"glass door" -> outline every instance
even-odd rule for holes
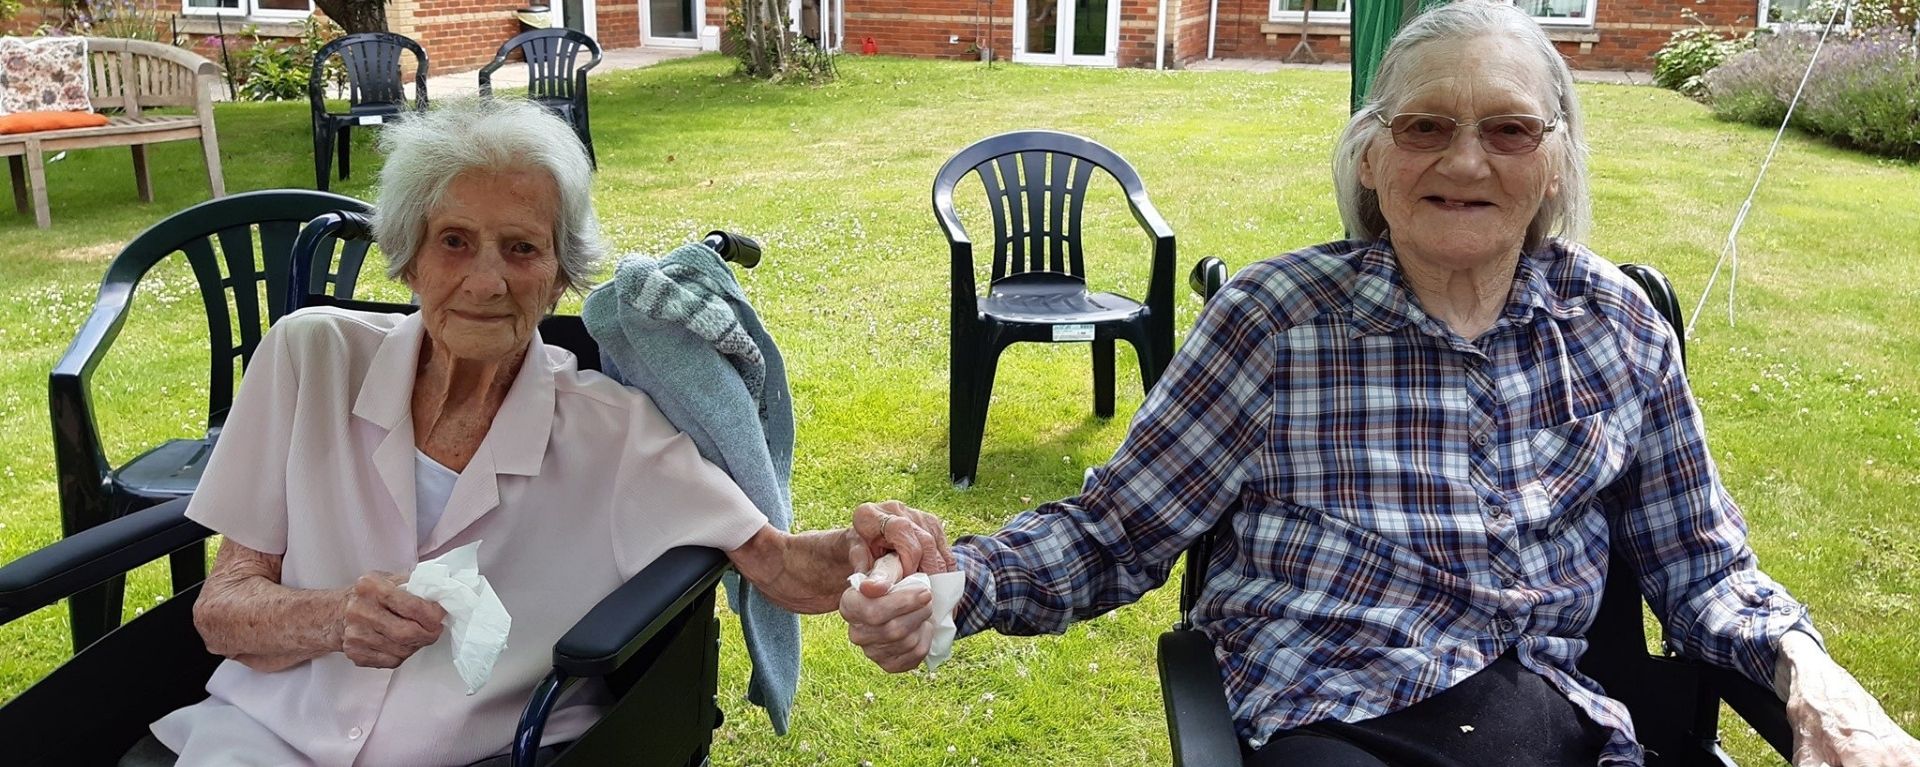
[[[704,0],[642,0],[641,7],[645,30],[645,44],[671,47],[698,47],[698,29],[705,15]]]
[[[844,29],[843,0],[789,0],[789,10],[793,31],[821,50],[844,50]]]
[[[1119,0],[1015,0],[1014,60],[1022,63],[1115,66],[1119,24]]]

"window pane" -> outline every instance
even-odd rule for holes
[[[1347,11],[1347,0],[1313,0],[1312,11],[1316,13],[1326,12],[1331,13],[1343,13]],[[1277,11],[1296,13],[1301,12],[1304,4],[1304,0],[1277,0]]]
[[[1073,55],[1103,56],[1108,54],[1106,49],[1109,3],[1114,0],[1076,0],[1074,14]]]
[[[1807,22],[1824,24],[1833,10],[1833,5],[1828,3],[1816,3],[1812,0],[1772,0],[1768,5],[1768,21],[1776,23],[1781,22]],[[1838,23],[1849,23],[1851,14],[1851,3],[1838,19]]]
[[[261,10],[304,12],[310,11],[310,5],[309,0],[255,0],[256,7]]]
[[[1517,0],[1516,5],[1535,17],[1544,18],[1586,18],[1586,0]]]
[[[186,0],[186,7],[190,9],[219,9],[238,10],[240,0]]]

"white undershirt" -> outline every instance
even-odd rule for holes
[[[459,475],[428,456],[423,452],[416,450],[416,509],[417,545],[424,545],[443,514]]]

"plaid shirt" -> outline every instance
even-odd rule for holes
[[[1619,270],[1580,246],[1555,241],[1520,259],[1507,304],[1495,326],[1476,341],[1465,340],[1423,312],[1404,282],[1389,243],[1329,243],[1244,268],[1207,306],[1190,337],[1141,408],[1111,462],[1091,472],[1080,495],[1020,514],[997,534],[962,538],[953,549],[968,577],[958,614],[961,636],[992,628],[1004,634],[1049,633],[1123,605],[1165,582],[1180,552],[1229,512],[1233,531],[1217,552],[1192,619],[1213,639],[1239,734],[1257,749],[1277,731],[1328,718],[1356,722],[1404,708],[1463,680],[1509,649],[1611,734],[1601,764],[1642,762],[1627,711],[1575,668],[1603,591],[1610,539],[1623,547],[1668,635],[1690,656],[1733,669],[1770,688],[1778,638],[1789,628],[1815,633],[1801,606],[1757,567],[1741,514],[1717,478],[1671,330]]]

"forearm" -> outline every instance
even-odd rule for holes
[[[853,571],[849,554],[860,542],[849,529],[788,534],[766,526],[741,547],[729,552],[729,557],[742,575],[778,606],[798,613],[813,614],[830,612],[838,608],[840,595],[847,587],[847,578]]]
[[[279,557],[256,552],[230,542],[223,542],[217,562],[194,607],[194,622],[210,652],[234,659],[260,671],[277,671],[341,649],[342,619],[348,589],[314,590],[290,588],[279,583]]]

